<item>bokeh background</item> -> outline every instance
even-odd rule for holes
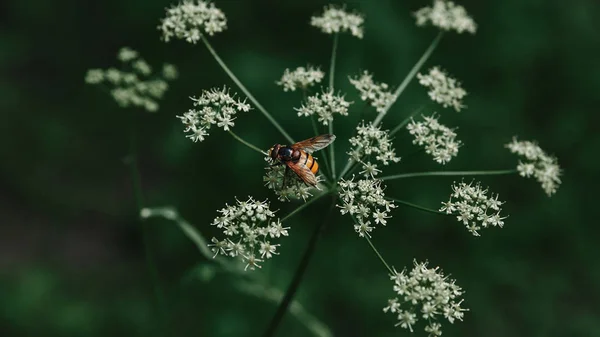
[[[262,182],[263,159],[217,129],[204,143],[193,143],[183,136],[181,123],[174,117],[191,107],[188,97],[211,87],[233,84],[202,45],[160,42],[156,27],[170,1],[43,1],[21,0],[0,3],[0,106],[1,112],[0,159],[0,335],[5,336],[251,336],[261,335],[276,309],[273,303],[245,293],[234,286],[237,278],[218,272],[172,221],[154,219],[145,223],[163,297],[157,309],[144,255],[144,245],[125,158],[132,119],[138,126],[142,185],[148,206],[172,206],[207,238],[217,233],[209,224],[219,208],[239,197],[273,198]],[[416,258],[440,266],[466,290],[465,306],[471,309],[462,323],[444,326],[444,336],[600,336],[600,266],[598,262],[599,226],[593,211],[597,205],[593,186],[599,166],[598,91],[600,87],[600,3],[595,0],[558,1],[510,0],[490,2],[461,0],[480,26],[476,36],[447,34],[426,66],[440,65],[465,83],[468,109],[460,113],[438,109],[445,124],[456,126],[464,147],[444,170],[515,168],[517,159],[502,147],[515,135],[539,142],[544,150],[557,156],[564,170],[563,183],[555,196],[548,198],[536,182],[515,176],[482,177],[482,181],[506,201],[506,228],[485,230],[476,239],[453,219],[399,207],[387,227],[375,230],[374,241],[388,261],[400,269]],[[285,93],[274,83],[285,69],[310,63],[328,69],[332,38],[307,25],[311,15],[319,13],[325,3],[317,1],[217,1],[228,17],[228,30],[210,40],[235,73],[297,140],[312,135],[308,120],[298,120],[292,108],[300,105],[300,93]],[[336,214],[327,228],[295,298],[336,336],[409,336],[409,331],[394,327],[395,318],[381,312],[393,290],[385,271],[366,243],[353,232],[351,221]],[[374,72],[376,80],[397,85],[437,33],[433,28],[416,28],[410,13],[430,2],[381,0],[348,2],[348,7],[366,14],[365,37],[362,41],[344,34],[340,40],[336,86],[360,106],[358,98],[346,78],[365,69]],[[105,92],[84,84],[83,77],[88,68],[106,68],[116,64],[115,54],[122,45],[134,48],[154,66],[168,61],[177,65],[182,75],[170,88],[158,114],[119,108]],[[314,227],[327,211],[325,199],[290,220],[291,236],[282,242],[279,255],[257,272],[269,286],[285,290]],[[453,177],[390,181],[388,194],[433,208],[448,197]],[[257,110],[238,117],[234,131],[263,148],[284,140]],[[416,150],[405,135],[396,139],[397,153],[409,156],[386,172],[395,173],[442,169],[425,155],[408,155]],[[390,128],[427,99],[425,91],[413,82],[383,122]],[[343,152],[359,116],[336,119],[338,161],[344,160]],[[292,315],[287,314],[279,331],[279,336],[308,336],[311,332]],[[297,205],[273,201],[273,206],[284,215]],[[414,336],[426,335],[419,326]]]

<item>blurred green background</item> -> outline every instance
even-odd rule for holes
[[[272,206],[284,215],[298,204],[280,204],[262,184],[263,159],[216,128],[204,143],[193,143],[184,137],[177,116],[192,106],[188,97],[214,86],[233,85],[202,45],[193,46],[183,42],[161,43],[156,27],[170,1],[20,1],[0,3],[0,84],[1,136],[0,331],[1,336],[250,336],[262,334],[277,306],[235,290],[232,277],[218,273],[206,283],[194,270],[211,265],[172,222],[156,219],[148,221],[149,237],[164,298],[159,310],[155,305],[128,171],[125,162],[132,113],[138,123],[142,183],[148,206],[172,205],[207,238],[218,233],[209,225],[217,209],[239,197],[273,198]],[[445,336],[600,336],[600,265],[598,261],[599,226],[591,210],[597,207],[592,185],[599,171],[598,111],[600,80],[600,3],[595,0],[553,1],[509,0],[491,2],[461,1],[480,26],[476,36],[447,34],[426,67],[438,64],[460,79],[469,93],[465,112],[441,111],[441,122],[456,127],[465,147],[444,170],[515,168],[517,159],[502,147],[514,135],[539,142],[543,149],[556,155],[564,171],[563,182],[556,195],[549,199],[535,181],[513,176],[485,177],[481,180],[506,201],[506,228],[485,230],[476,239],[453,219],[399,207],[387,227],[375,230],[374,241],[388,261],[400,269],[416,258],[440,266],[466,290],[465,306],[471,309],[464,322],[443,327]],[[298,120],[292,108],[300,106],[300,93],[285,93],[274,84],[284,70],[309,63],[328,69],[332,38],[307,25],[311,15],[321,12],[323,1],[217,1],[228,18],[228,31],[211,38],[214,47],[263,105],[267,107],[296,140],[312,135],[309,120]],[[409,331],[394,327],[395,317],[381,313],[393,289],[384,269],[366,243],[355,235],[350,219],[336,214],[319,244],[296,298],[337,336],[409,336]],[[416,28],[410,13],[429,1],[350,1],[347,7],[366,14],[364,40],[341,36],[336,86],[357,104],[349,117],[336,120],[338,162],[357,121],[358,97],[346,79],[364,69],[374,72],[376,80],[397,85],[437,33],[433,28]],[[106,68],[116,64],[115,54],[122,45],[134,48],[155,67],[166,61],[178,65],[181,77],[173,83],[157,114],[119,108],[106,93],[82,82],[87,68]],[[280,254],[258,271],[272,287],[286,289],[314,226],[324,215],[329,204],[323,200],[290,220],[291,236],[281,242]],[[448,197],[453,177],[390,181],[387,194],[433,208]],[[284,140],[257,110],[239,116],[234,131],[264,149]],[[427,99],[425,91],[413,81],[383,122],[390,128]],[[425,155],[414,155],[387,170],[388,174],[442,169]],[[289,313],[279,330],[279,336],[307,336],[310,332]],[[397,136],[396,151],[403,156],[415,151],[407,136]],[[425,336],[420,325],[413,335]]]

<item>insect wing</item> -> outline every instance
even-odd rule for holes
[[[294,148],[298,148],[310,153],[320,150],[326,147],[333,142],[336,138],[336,136],[331,134],[325,134],[306,139],[290,146]]]
[[[317,181],[316,177],[313,173],[307,166],[303,165],[298,162],[296,163],[290,162],[286,162],[286,165],[299,177],[307,184],[312,186],[316,186],[317,185]]]

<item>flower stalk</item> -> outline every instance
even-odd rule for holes
[[[518,173],[517,169],[508,169],[506,170],[492,170],[484,171],[486,170],[476,171],[440,171],[420,172],[392,175],[379,178],[384,181],[387,180],[402,179],[407,178],[429,176],[468,176],[491,175],[505,175]]]

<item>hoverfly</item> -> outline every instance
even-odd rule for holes
[[[301,180],[313,187],[317,185],[317,180],[316,175],[320,166],[311,154],[311,153],[325,148],[335,140],[336,136],[332,134],[324,134],[301,141],[289,146],[285,146],[276,144],[268,150],[269,156],[277,163],[273,165],[286,165],[286,172],[285,170],[283,185],[285,185],[285,178],[290,168]]]

